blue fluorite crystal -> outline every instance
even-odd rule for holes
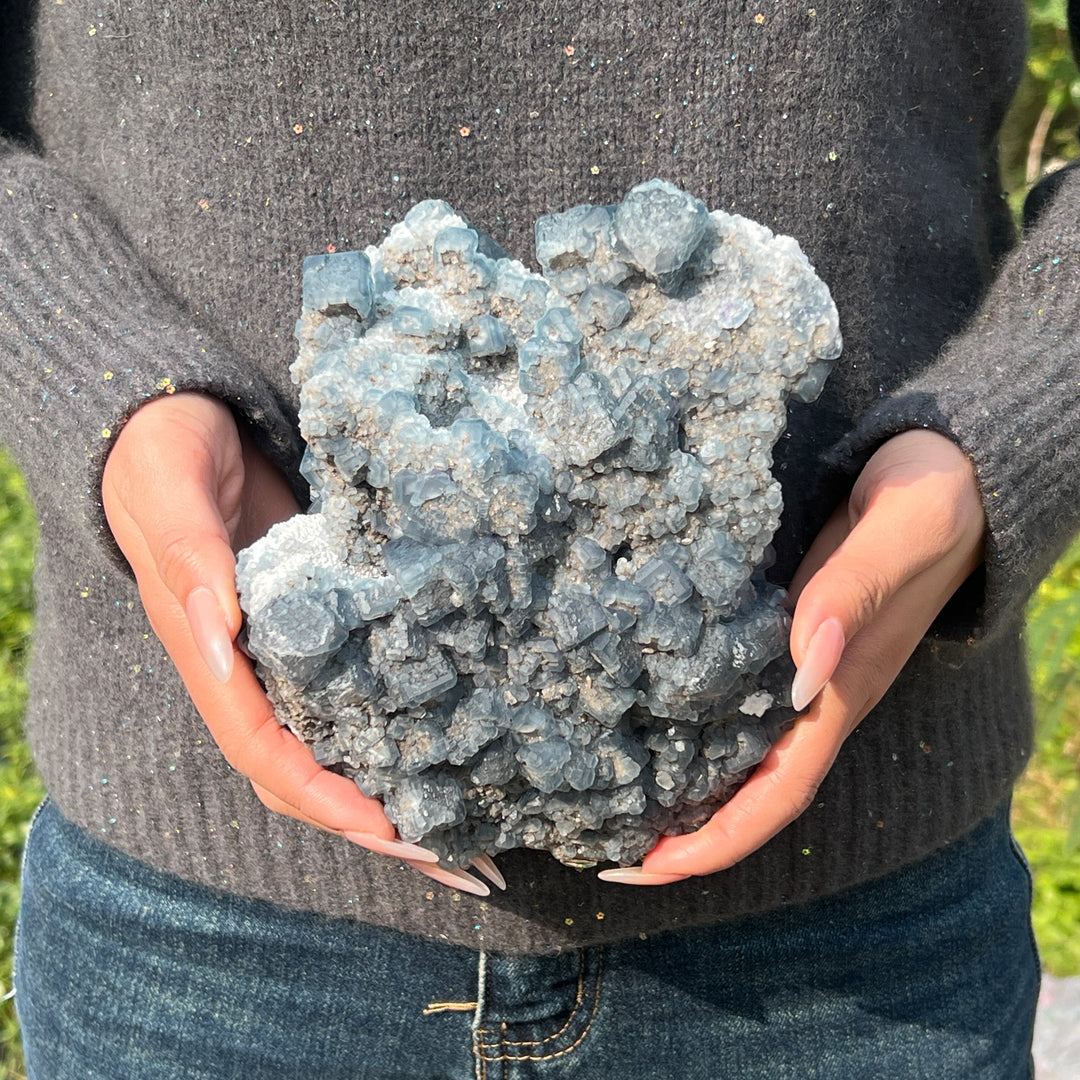
[[[362,319],[370,312],[373,299],[374,287],[368,258],[363,252],[352,251],[339,253],[309,256],[303,262],[303,303],[306,310],[323,310],[347,309]]]
[[[770,473],[772,447],[783,431],[787,399],[812,400],[841,347],[835,307],[796,243],[744,219],[714,211],[666,182],[635,187],[617,207],[581,206],[536,222],[536,254],[544,276],[533,274],[441,202],[418,203],[377,248],[306,259],[296,362],[312,511],[277,526],[238,558],[238,583],[251,651],[281,720],[312,745],[317,758],[381,799],[405,840],[420,840],[452,865],[519,846],[542,848],[569,863],[636,862],[663,834],[697,828],[736,789],[789,720],[786,611],[763,573],[781,510],[780,487]]]

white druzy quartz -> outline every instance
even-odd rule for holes
[[[295,363],[312,506],[240,554],[237,583],[247,620],[247,643],[282,721],[313,747],[318,760],[381,799],[404,840],[421,840],[451,866],[522,845],[547,850],[566,863],[635,862],[664,834],[695,829],[733,792],[791,719],[783,594],[762,576],[781,511],[781,488],[771,473],[772,449],[785,426],[787,399],[815,399],[841,346],[836,307],[795,241],[748,220],[719,212],[663,181],[634,188],[617,207],[583,206],[537,221],[536,254],[544,276],[530,272],[440,201],[420,203],[377,248],[307,258]]]

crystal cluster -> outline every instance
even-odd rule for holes
[[[618,206],[580,206],[536,222],[536,255],[544,276],[530,272],[440,201],[421,202],[374,248],[307,258],[294,378],[299,385],[310,511],[281,524],[239,557],[238,583],[251,653],[282,721],[313,747],[317,759],[381,799],[404,840],[421,840],[450,866],[519,846],[545,849],[569,864],[636,861],[664,834],[696,828],[734,791],[791,718],[784,661],[788,624],[781,593],[762,576],[781,511],[781,489],[771,474],[771,451],[786,422],[785,401],[814,399],[841,347],[836,308],[795,241],[742,218],[714,211],[666,182],[635,187]]]

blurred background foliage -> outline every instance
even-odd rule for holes
[[[1029,608],[1028,643],[1038,720],[1038,748],[1014,799],[1014,826],[1035,871],[1034,922],[1045,969],[1057,975],[1080,975],[1080,714],[1080,540],[1076,541],[1038,591]],[[12,931],[18,899],[18,865],[27,823],[42,793],[18,726],[26,698],[24,674],[32,622],[31,570],[36,529],[24,485],[7,455],[0,449],[0,997],[0,1080],[22,1080],[24,1075],[14,1012],[10,998]],[[1080,79],[1069,48],[1065,0],[1027,0],[1031,48],[1024,76],[1002,133],[1001,164],[1004,184],[1017,219],[1027,191],[1040,177],[1080,155]]]
[[[1001,163],[1003,182],[1018,221],[1026,191],[1042,176],[1060,167],[1080,154],[1077,130],[1080,123],[1080,81],[1069,41],[1065,0],[1027,0],[1029,47],[1026,69],[1001,133]]]
[[[1032,865],[1035,879],[1033,919],[1045,969],[1056,975],[1080,975],[1080,707],[1080,537],[1041,586],[1029,605],[1027,640],[1038,726],[1036,755],[1016,791],[1013,816],[1015,832]],[[1080,79],[1070,47],[1065,0],[1028,0],[1029,50],[1026,69],[1001,135],[1002,179],[1018,220],[1026,193],[1041,177],[1080,155]]]
[[[10,998],[13,930],[18,901],[19,862],[27,823],[42,794],[27,747],[20,737],[20,720],[26,700],[25,667],[32,626],[32,571],[36,526],[23,481],[4,451],[0,448],[0,995],[5,996],[0,1014],[0,1080],[15,1080],[23,1075],[16,1019]]]

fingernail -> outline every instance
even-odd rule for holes
[[[490,890],[486,884],[460,869],[449,870],[440,866],[431,866],[423,864],[413,866],[421,873],[444,885],[482,897],[490,895]]]
[[[791,690],[792,707],[797,711],[802,711],[820,692],[832,677],[841,658],[846,642],[842,623],[838,617],[830,617],[822,622],[809,641],[803,661],[793,680]]]
[[[342,835],[351,842],[380,854],[403,859],[412,862],[437,863],[439,858],[435,853],[417,845],[395,840],[386,840],[367,833],[345,830]]]
[[[501,890],[505,891],[506,887],[506,882],[504,877],[495,864],[491,857],[485,854],[478,857],[470,864],[470,869],[475,869],[485,876]]]
[[[189,595],[185,611],[190,630],[198,650],[211,672],[219,682],[227,682],[232,674],[234,657],[232,643],[224,616],[212,590],[204,586],[196,587]]]
[[[640,867],[626,867],[600,871],[597,877],[604,881],[624,884],[639,885],[664,885],[684,880],[692,875],[648,873]]]

